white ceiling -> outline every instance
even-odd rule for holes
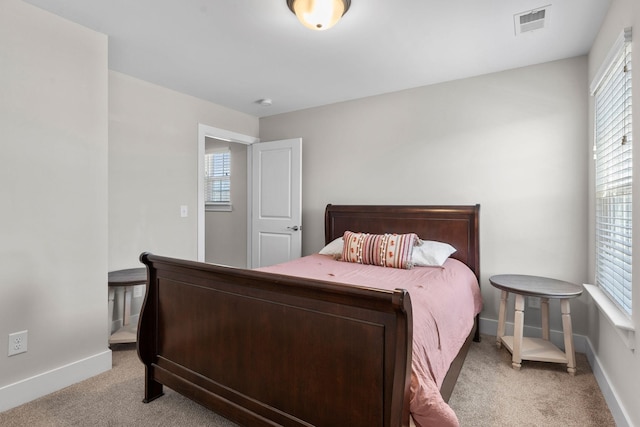
[[[109,68],[172,89],[259,117],[302,109],[587,54],[612,0],[352,0],[351,8],[339,23],[330,30],[316,32],[303,27],[287,7],[286,0],[24,0],[30,3],[109,36]],[[548,5],[548,27],[516,36],[514,29],[514,15]],[[273,99],[272,107],[259,106],[255,101],[262,98]]]

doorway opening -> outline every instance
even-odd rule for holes
[[[207,233],[208,214],[205,209],[205,193],[204,189],[205,163],[205,156],[207,140],[212,141],[225,142],[229,144],[229,148],[236,152],[238,163],[237,168],[240,176],[244,167],[243,177],[239,177],[238,185],[245,187],[239,192],[244,200],[237,200],[237,210],[225,212],[210,212],[209,216],[219,214],[213,221],[220,221],[228,224],[222,224],[220,230],[244,230],[239,234],[244,235],[245,248],[245,264],[250,257],[250,237],[248,231],[250,225],[248,211],[251,200],[250,184],[251,180],[251,171],[246,167],[249,163],[249,153],[248,146],[259,141],[258,138],[229,131],[205,125],[199,123],[198,142],[198,181],[197,190],[198,194],[197,225],[197,261],[206,262],[212,259],[206,255],[207,238],[211,239],[211,233]],[[235,262],[230,263],[228,259],[219,259],[214,262],[223,263],[238,264],[237,257]],[[220,236],[219,240],[229,242],[229,236]],[[242,246],[236,237],[235,242]],[[246,267],[246,265],[235,265],[241,267]],[[231,229],[228,223],[232,223]]]

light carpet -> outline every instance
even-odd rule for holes
[[[524,361],[520,372],[511,368],[510,355],[506,349],[496,349],[494,337],[482,336],[482,343],[473,343],[450,401],[452,407],[459,417],[462,426],[616,426],[583,353],[577,355],[577,374],[572,378],[562,365]],[[142,403],[144,391],[144,370],[133,345],[118,345],[113,347],[113,369],[104,373],[0,414],[0,425],[5,427],[128,426],[192,426],[237,427],[237,425],[165,387],[165,395],[150,404]]]

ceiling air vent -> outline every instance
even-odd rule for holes
[[[549,12],[550,4],[536,9],[520,13],[514,16],[515,32],[516,35],[544,28],[548,26],[549,18]]]

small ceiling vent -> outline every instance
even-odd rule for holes
[[[549,20],[550,4],[536,9],[524,12],[514,15],[514,19],[515,33],[516,35],[544,28],[548,26]]]

